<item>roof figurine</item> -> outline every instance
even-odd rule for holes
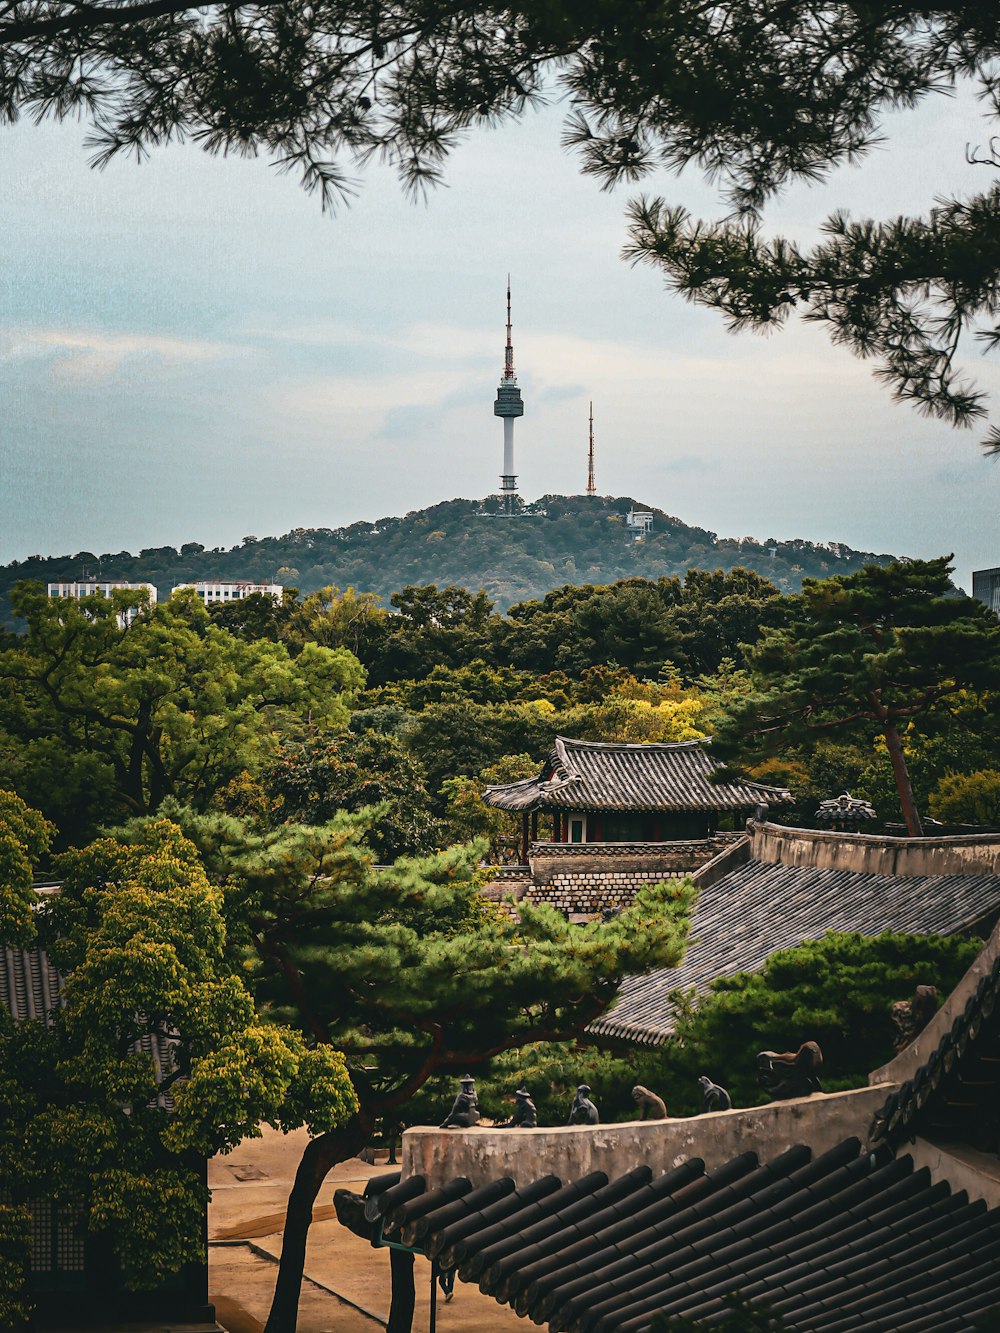
[[[836,828],[855,829],[865,822],[877,818],[876,812],[872,804],[860,798],[856,798],[845,792],[839,796],[821,802],[814,817],[821,823]]]

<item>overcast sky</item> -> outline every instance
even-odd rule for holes
[[[515,431],[515,462],[525,497],[584,489],[588,403],[594,399],[598,490],[639,499],[722,535],[839,540],[863,549],[919,556],[956,552],[957,580],[969,587],[971,569],[1000,564],[995,511],[1000,469],[981,455],[976,432],[957,432],[895,404],[863,365],[813,327],[798,325],[770,338],[726,334],[721,318],[666,293],[656,272],[622,262],[628,188],[605,195],[558,146],[563,109],[555,105],[515,126],[475,136],[450,160],[446,187],[414,206],[387,170],[368,171],[354,205],[331,219],[297,184],[260,161],[212,159],[192,145],[156,152],[148,162],[90,170],[80,125],[0,127],[0,465],[3,479],[0,562],[39,553],[108,552],[196,540],[213,547],[304,526],[335,526],[495,491],[502,460],[502,427],[491,411],[502,363],[505,273],[512,271],[516,362],[526,410]],[[992,177],[964,163],[964,144],[989,138],[977,103],[936,99],[891,123],[888,145],[820,189],[797,188],[771,213],[776,226],[805,241],[834,206],[879,217],[925,210],[938,193],[983,190]],[[649,180],[644,187],[707,217],[722,212],[710,188],[688,175]],[[972,372],[996,394],[1000,363],[972,355]]]

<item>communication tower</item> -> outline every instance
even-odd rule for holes
[[[596,495],[594,457],[593,404],[591,400],[589,414],[589,438],[588,461],[588,475],[586,493],[590,497]]]
[[[524,408],[514,369],[512,338],[510,276],[508,273],[507,288],[507,316],[505,358],[503,371],[494,405],[494,415],[503,418],[504,439],[503,472],[501,476],[501,494],[508,512],[512,512],[514,499],[517,494],[517,477],[514,472],[513,431],[515,418],[523,416]]]

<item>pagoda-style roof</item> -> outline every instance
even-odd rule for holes
[[[964,1333],[997,1326],[1000,1243],[995,1111],[1000,1047],[1000,933],[999,927],[932,1023],[892,1063],[871,1074],[872,1088],[649,1124],[645,1141],[627,1137],[636,1125],[517,1130],[523,1173],[475,1142],[485,1131],[420,1131],[457,1145],[422,1153],[404,1136],[403,1171],[370,1179],[363,1197],[341,1189],[333,1196],[339,1220],[359,1237],[425,1254],[496,1300],[554,1333],[645,1333],[675,1320],[720,1325],[734,1296],[779,1318],[790,1333]],[[839,1136],[855,1117],[866,1116],[869,1095],[889,1092],[867,1135]],[[832,1122],[841,1130],[833,1138],[776,1149],[790,1137]],[[469,1174],[430,1180],[415,1168],[458,1161]],[[719,1148],[734,1139],[752,1148],[728,1159]],[[903,1066],[916,1071],[902,1086],[893,1081]],[[618,1133],[618,1153],[602,1156]]]
[[[788,804],[791,800],[789,790],[745,780],[716,783],[710,779],[718,767],[707,752],[705,740],[670,743],[622,743],[586,742],[558,736],[544,768],[537,777],[486,787],[483,798],[487,804],[509,811],[558,810],[618,811],[728,811],[751,810],[758,805]]]

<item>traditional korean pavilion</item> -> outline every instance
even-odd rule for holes
[[[590,742],[558,737],[538,777],[487,787],[484,793],[486,804],[522,815],[522,862],[527,860],[527,845],[539,838],[540,818],[551,819],[551,840],[557,843],[654,843],[706,837],[717,829],[721,817],[747,815],[761,806],[784,805],[792,800],[786,789],[749,781],[715,782],[711,777],[718,768],[701,740],[673,743],[618,743]]]

